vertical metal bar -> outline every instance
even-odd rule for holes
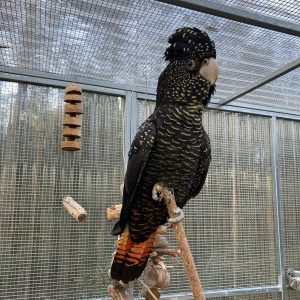
[[[273,188],[275,204],[275,226],[276,224],[275,232],[275,236],[277,244],[277,253],[278,283],[280,287],[281,285],[282,291],[281,296],[281,300],[285,300],[285,289],[284,284],[285,280],[284,261],[282,235],[281,228],[282,230],[281,214],[280,189],[279,161],[278,155],[277,124],[277,120],[276,116],[272,116],[272,128],[271,132],[272,136],[272,164],[273,184]]]
[[[131,124],[131,142],[135,136],[137,129],[137,94],[136,92],[132,92],[131,95],[131,120],[130,118]]]
[[[132,141],[136,133],[137,123],[137,93],[135,92],[129,91],[126,93],[125,102],[125,110],[124,119],[125,123],[124,130],[124,146],[123,151],[124,167],[125,172],[126,170],[128,158],[128,154],[130,147]]]
[[[239,129],[239,115],[235,114],[231,114],[231,119],[230,117],[231,122],[233,137],[231,141],[233,143],[232,160],[232,234],[233,242],[232,240],[233,248],[233,285],[235,289],[238,286],[237,281],[237,271],[236,267],[238,263],[238,208],[237,185],[237,167],[239,160],[238,154],[239,144],[239,139],[238,135]]]
[[[128,153],[130,149],[131,142],[135,134],[137,121],[136,122],[137,112],[137,94],[138,93],[134,92],[127,91],[125,98],[125,104],[124,123],[125,121],[124,128],[124,144],[123,151],[124,171],[124,175],[125,175],[127,167],[128,159]],[[133,288],[129,288],[129,292],[133,295]]]
[[[131,138],[131,125],[132,103],[132,92],[127,92],[125,98],[125,102],[124,125],[124,139],[123,154],[124,168],[124,172],[126,172],[127,163],[128,159],[128,153],[130,148]]]

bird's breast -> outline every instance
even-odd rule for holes
[[[174,146],[180,146],[181,149],[185,147],[186,143],[190,143],[196,146],[201,143],[201,139],[205,140],[207,136],[202,124],[202,116],[200,111],[196,111],[192,109],[181,106],[174,106],[169,108],[162,111],[158,116],[157,141],[165,145]]]
[[[155,143],[151,153],[150,161],[156,161],[156,165],[163,169],[170,171],[177,169],[181,166],[186,166],[191,165],[197,162],[203,150],[209,142],[208,137],[202,125],[201,115],[199,113],[194,115],[188,111],[181,110],[177,108],[166,110],[160,117],[157,123],[157,135]]]
[[[158,182],[162,182],[175,191],[177,200],[181,203],[186,197],[193,178],[195,174],[195,169],[205,150],[210,148],[208,137],[202,125],[201,116],[190,116],[188,113],[182,114],[182,111],[176,110],[171,110],[158,116],[156,120],[157,131],[156,138],[143,173],[141,184],[142,193],[147,199],[147,195],[151,195],[153,185]]]

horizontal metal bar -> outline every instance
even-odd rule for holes
[[[224,18],[259,27],[275,31],[292,35],[296,36],[300,36],[300,25],[296,23],[293,23],[263,15],[245,10],[222,4],[206,0],[155,0],[161,2],[171,4],[181,7],[209,14]]]
[[[30,76],[23,75],[19,75],[8,73],[1,73],[0,71],[0,80],[16,82],[39,85],[55,87],[59,88],[63,88],[67,86],[68,85],[75,84],[79,84],[81,87],[83,91],[87,91],[101,93],[105,94],[112,95],[126,96],[126,92],[122,90],[117,90],[103,87],[93,86],[80,83],[82,82],[72,81],[59,81],[52,79],[39,78],[36,80],[34,79]]]
[[[81,85],[83,90],[113,95],[126,96],[127,91],[137,91],[137,99],[145,99],[155,101],[156,97],[156,90],[147,88],[147,92],[141,88],[131,89],[131,86],[117,84],[94,80],[93,79],[68,76],[57,74],[42,72],[25,70],[17,68],[7,67],[0,66],[0,80],[18,82],[63,88],[67,85],[75,83]],[[300,120],[300,114],[287,110],[278,110],[271,108],[268,110],[255,105],[243,104],[236,105],[236,103],[222,106],[219,103],[221,102],[216,99],[214,99],[209,103],[208,108],[215,109],[253,114],[267,116],[274,116],[281,118],[296,120]]]
[[[137,98],[140,100],[145,100],[145,99],[147,100],[156,101],[156,94],[149,94],[137,93]]]
[[[208,106],[209,109],[213,109],[220,110],[251,114],[264,116],[271,117],[275,116],[279,118],[285,119],[296,120],[300,120],[300,115],[296,113],[293,113],[293,111],[281,110],[273,110],[272,108],[269,110],[264,109],[254,105],[249,105],[245,104],[239,105],[230,105],[220,106],[218,103],[210,102]]]
[[[21,69],[12,67],[0,66],[0,80],[1,80],[30,83],[39,85],[43,85],[56,87],[60,87],[64,88],[67,84],[77,84],[81,85],[83,89],[90,91],[99,91],[99,87],[104,88],[103,92],[111,94],[111,89],[114,90],[115,95],[117,90],[118,95],[126,96],[126,92],[130,91],[142,93],[156,93],[156,90],[147,88],[139,87],[134,87],[130,85],[119,84],[106,81],[83,77],[77,76],[64,75],[52,73]]]
[[[239,296],[246,295],[265,294],[278,293],[282,291],[282,290],[281,286],[277,285],[279,286],[273,286],[257,287],[249,288],[229,289],[219,290],[205,291],[205,295],[207,299],[212,298],[224,297],[229,296]],[[192,293],[178,293],[176,294],[166,294],[161,296],[161,299],[168,298],[176,298],[182,300],[194,299]]]
[[[212,100],[208,105],[208,109],[212,109],[219,110],[235,112],[251,114],[264,116],[271,117],[275,116],[282,119],[299,120],[300,122],[300,114],[295,113],[294,111],[284,110],[275,110],[271,108],[270,110],[267,110],[261,107],[255,105],[243,104],[239,105],[235,104],[222,106],[216,100]],[[140,93],[137,94],[138,100],[142,101],[146,99],[148,101],[153,101],[153,103],[156,99],[157,98],[153,95],[148,95]]]
[[[255,82],[251,85],[247,87],[227,98],[223,100],[218,104],[223,105],[224,105],[229,103],[245,95],[274,80],[300,67],[300,58],[297,59],[278,69],[267,76],[266,76]]]

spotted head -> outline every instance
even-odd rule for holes
[[[215,85],[218,75],[218,67],[216,59],[216,52],[214,43],[205,32],[195,28],[184,27],[176,30],[176,32],[169,37],[168,41],[170,45],[165,52],[165,58],[169,63],[159,78],[157,92],[157,105],[173,103],[188,104],[197,104],[201,103],[205,106],[210,100],[211,96],[215,90]]]

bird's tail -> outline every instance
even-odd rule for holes
[[[131,240],[129,232],[128,227],[126,227],[118,241],[118,245],[117,250],[112,263],[111,270],[111,278],[118,280],[122,280],[125,284],[139,277],[143,271],[147,263],[151,250],[153,246],[155,235],[157,233],[153,233],[145,242],[135,243]]]

